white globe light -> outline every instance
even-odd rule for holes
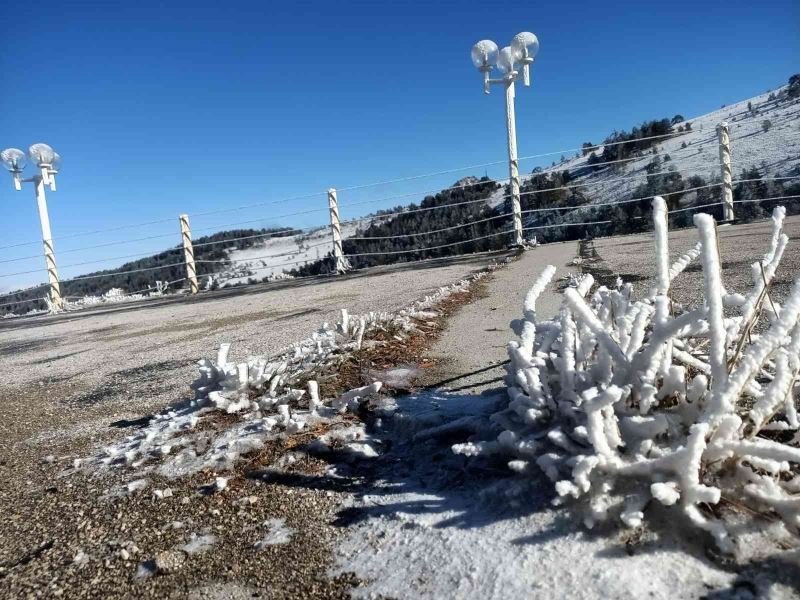
[[[482,40],[474,45],[471,52],[471,58],[476,68],[481,69],[491,68],[496,63],[498,54],[498,47],[492,40]]]
[[[37,143],[29,147],[29,155],[34,162],[39,166],[48,165],[52,165],[55,156],[55,152],[49,145],[42,143]]]
[[[514,54],[515,60],[520,61],[527,58],[533,59],[537,55],[539,48],[539,44],[537,36],[535,34],[528,32],[521,32],[513,37],[511,44]]]
[[[24,169],[26,162],[26,157],[24,152],[16,148],[8,148],[0,152],[0,159],[8,169],[13,172],[21,171]]]
[[[503,73],[508,74],[514,71],[514,66],[515,60],[512,48],[508,46],[501,49],[498,55],[497,64],[499,68]]]

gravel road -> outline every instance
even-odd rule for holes
[[[346,577],[326,578],[327,549],[337,529],[331,525],[338,502],[336,490],[307,490],[249,479],[214,495],[197,492],[214,477],[206,472],[182,481],[153,481],[153,487],[170,488],[173,496],[158,501],[149,493],[109,496],[115,477],[62,477],[65,468],[103,442],[122,437],[144,424],[143,418],[189,396],[189,383],[194,379],[197,359],[214,356],[218,344],[231,341],[233,360],[256,353],[270,355],[311,334],[323,321],[335,321],[341,307],[356,313],[398,309],[493,262],[499,255],[481,255],[375,269],[332,279],[308,279],[207,293],[195,298],[177,298],[87,310],[55,317],[0,321],[0,532],[0,597],[219,597],[343,597],[355,582]],[[277,518],[295,532],[289,543],[253,548]],[[215,540],[213,551],[188,553],[180,548],[194,540]],[[322,467],[310,460],[296,467],[302,472],[316,472]],[[137,569],[146,575],[156,565],[159,576],[136,578]]]
[[[751,224],[725,225],[719,227],[719,243],[723,269],[723,282],[730,292],[744,293],[752,284],[750,265],[764,255],[769,248],[772,221],[760,221]],[[602,260],[589,268],[593,270],[598,267],[612,278],[619,276],[625,281],[633,283],[635,294],[640,295],[646,292],[653,283],[655,275],[655,259],[652,233],[595,240],[594,247]],[[784,229],[790,240],[770,291],[773,299],[781,303],[788,293],[794,280],[800,275],[800,216],[791,216],[786,218]],[[674,300],[686,306],[695,306],[702,301],[702,270],[698,259],[676,278],[670,292]],[[690,249],[698,242],[697,229],[688,228],[670,232],[670,257],[673,261]]]
[[[556,276],[537,302],[537,313],[543,318],[550,318],[556,314],[560,305],[563,277],[579,272],[579,267],[568,265],[579,253],[579,245],[575,241],[541,246],[528,252],[497,273],[485,284],[483,297],[464,307],[448,322],[448,326],[433,346],[429,356],[437,361],[437,367],[426,372],[422,383],[452,390],[457,389],[469,393],[478,393],[500,385],[498,380],[504,373],[500,363],[507,358],[506,343],[515,337],[510,326],[513,320],[521,318],[523,298],[535,279],[547,264],[557,266]],[[601,284],[613,285],[617,276],[633,284],[635,295],[640,296],[648,291],[655,278],[654,242],[652,232],[639,235],[596,239],[593,245],[600,259],[586,264],[584,269],[593,273]],[[766,253],[771,235],[771,220],[753,223],[719,227],[725,286],[732,292],[743,292],[750,288],[750,265]],[[800,216],[786,218],[785,231],[790,241],[771,289],[772,299],[782,302],[793,282],[800,274]],[[671,292],[675,301],[692,307],[702,300],[702,268],[696,259],[675,281]],[[670,232],[670,254],[673,261],[694,246],[698,241],[696,229],[691,228]]]
[[[483,286],[479,299],[463,307],[448,321],[447,326],[428,353],[436,363],[436,368],[427,371],[421,383],[447,390],[460,390],[466,393],[478,393],[502,385],[499,380],[505,373],[502,363],[507,359],[506,345],[514,336],[510,322],[521,318],[523,301],[527,292],[543,269],[551,264],[557,267],[556,275],[537,303],[537,314],[544,319],[552,318],[558,311],[561,300],[560,287],[564,285],[563,278],[579,272],[577,268],[568,264],[577,256],[578,245],[575,241],[540,246],[527,252],[493,275]]]

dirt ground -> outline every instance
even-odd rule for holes
[[[55,317],[0,321],[0,549],[0,597],[139,598],[143,597],[240,598],[344,598],[358,581],[346,575],[332,578],[327,575],[331,545],[337,534],[336,513],[347,490],[300,488],[254,475],[239,478],[221,493],[206,493],[216,474],[204,472],[182,480],[150,481],[153,489],[170,489],[171,496],[159,499],[148,492],[116,494],[123,479],[113,473],[93,476],[64,475],[74,460],[145,425],[150,415],[188,397],[198,359],[213,356],[220,342],[231,342],[233,360],[256,354],[273,355],[315,331],[323,321],[335,322],[341,307],[355,314],[376,310],[395,310],[481,269],[498,257],[485,255],[349,274],[341,278],[252,287],[209,294],[196,299],[174,299],[81,312]],[[289,543],[254,546],[276,522],[293,532]],[[300,476],[318,474],[324,465],[310,458],[290,466]]]
[[[161,500],[148,493],[115,495],[110,492],[122,481],[114,476],[63,476],[71,463],[106,442],[131,434],[146,423],[148,416],[188,396],[197,359],[213,356],[220,342],[231,342],[233,361],[254,354],[272,355],[314,331],[323,321],[335,321],[341,307],[357,314],[371,310],[394,310],[483,268],[497,256],[484,256],[380,269],[331,280],[309,280],[225,291],[196,299],[177,299],[113,307],[56,317],[0,321],[0,597],[134,598],[139,597],[248,598],[344,598],[359,582],[351,575],[328,577],[330,549],[340,531],[336,515],[350,489],[291,485],[257,476],[243,477],[220,494],[204,493],[215,474],[206,472],[178,481],[153,481],[154,488],[170,488],[172,495]],[[449,384],[477,389],[497,372],[476,373],[487,365],[496,369],[503,340],[511,337],[507,322],[521,314],[520,300],[540,269],[554,260],[561,271],[578,251],[577,244],[554,250],[536,249],[511,266],[514,274],[486,288],[502,291],[503,299],[477,298],[476,309],[493,311],[488,319],[467,310],[457,321],[465,327],[444,331],[429,358],[442,364],[430,373],[439,382],[472,370],[476,377]],[[599,257],[591,269],[633,282],[639,293],[649,287],[654,273],[651,234],[596,240],[593,246]],[[719,228],[726,285],[731,292],[742,292],[750,279],[749,265],[766,251],[769,222]],[[790,243],[772,293],[780,302],[800,272],[800,216],[786,219]],[[692,305],[698,297],[703,273],[693,264],[672,289],[676,300]],[[289,543],[256,547],[267,525],[279,522],[294,532]],[[694,244],[696,233],[689,229],[670,234],[674,257]],[[460,344],[471,351],[464,364],[444,363],[444,349]],[[292,466],[298,477],[320,473],[324,465],[310,458]],[[491,353],[480,348],[493,339]]]

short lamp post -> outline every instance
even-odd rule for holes
[[[520,185],[516,138],[515,111],[515,83],[521,74],[524,86],[530,86],[530,67],[538,53],[539,43],[535,34],[528,32],[522,32],[513,37],[511,45],[500,50],[492,40],[482,40],[475,44],[471,53],[473,63],[483,75],[485,93],[489,95],[491,84],[504,84],[506,93],[507,140],[509,167],[509,181],[511,192],[515,239],[515,246],[524,247],[520,197]],[[490,72],[494,66],[498,67],[504,77],[497,79],[490,78]],[[516,69],[521,65],[521,72]]]
[[[45,193],[45,186],[49,186],[51,191],[56,191],[56,176],[60,162],[60,157],[48,144],[38,143],[29,147],[28,156],[37,166],[40,172],[23,180],[22,173],[26,163],[26,153],[16,148],[9,148],[0,152],[0,159],[11,173],[16,191],[22,190],[22,183],[34,183],[36,198],[40,221],[46,266],[49,281],[51,306],[52,310],[59,311],[63,308],[63,304],[55,258]]]

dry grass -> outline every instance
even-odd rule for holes
[[[488,295],[486,280],[482,279],[474,283],[466,291],[453,293],[434,307],[439,316],[432,319],[414,319],[415,328],[410,333],[391,328],[380,329],[365,335],[365,347],[352,353],[340,364],[335,372],[324,374],[319,380],[321,397],[334,397],[350,389],[370,384],[372,380],[368,374],[370,370],[395,368],[407,364],[414,364],[423,369],[432,368],[437,363],[426,356],[434,343],[440,336],[448,321],[460,308]]]
[[[364,348],[342,356],[341,361],[309,373],[292,384],[302,388],[311,379],[318,381],[321,398],[332,398],[354,388],[370,384],[374,381],[369,375],[370,371],[393,368],[411,363],[424,369],[434,367],[436,363],[425,356],[441,334],[449,318],[462,307],[488,294],[485,279],[473,283],[466,291],[453,293],[433,308],[438,314],[434,319],[413,319],[414,328],[410,333],[390,324],[364,335]],[[350,426],[360,421],[365,415],[344,414],[338,421],[319,424],[289,436],[268,440],[263,447],[244,456],[234,469],[228,485],[234,488],[254,472],[270,467],[289,452],[301,449],[310,442],[337,428]],[[239,416],[216,411],[200,420],[194,431],[212,430],[216,431],[238,422]],[[324,462],[304,453],[301,458],[285,468],[290,471],[307,474],[320,474],[324,469]],[[290,403],[290,408],[294,409],[307,402],[305,398],[300,401]]]

